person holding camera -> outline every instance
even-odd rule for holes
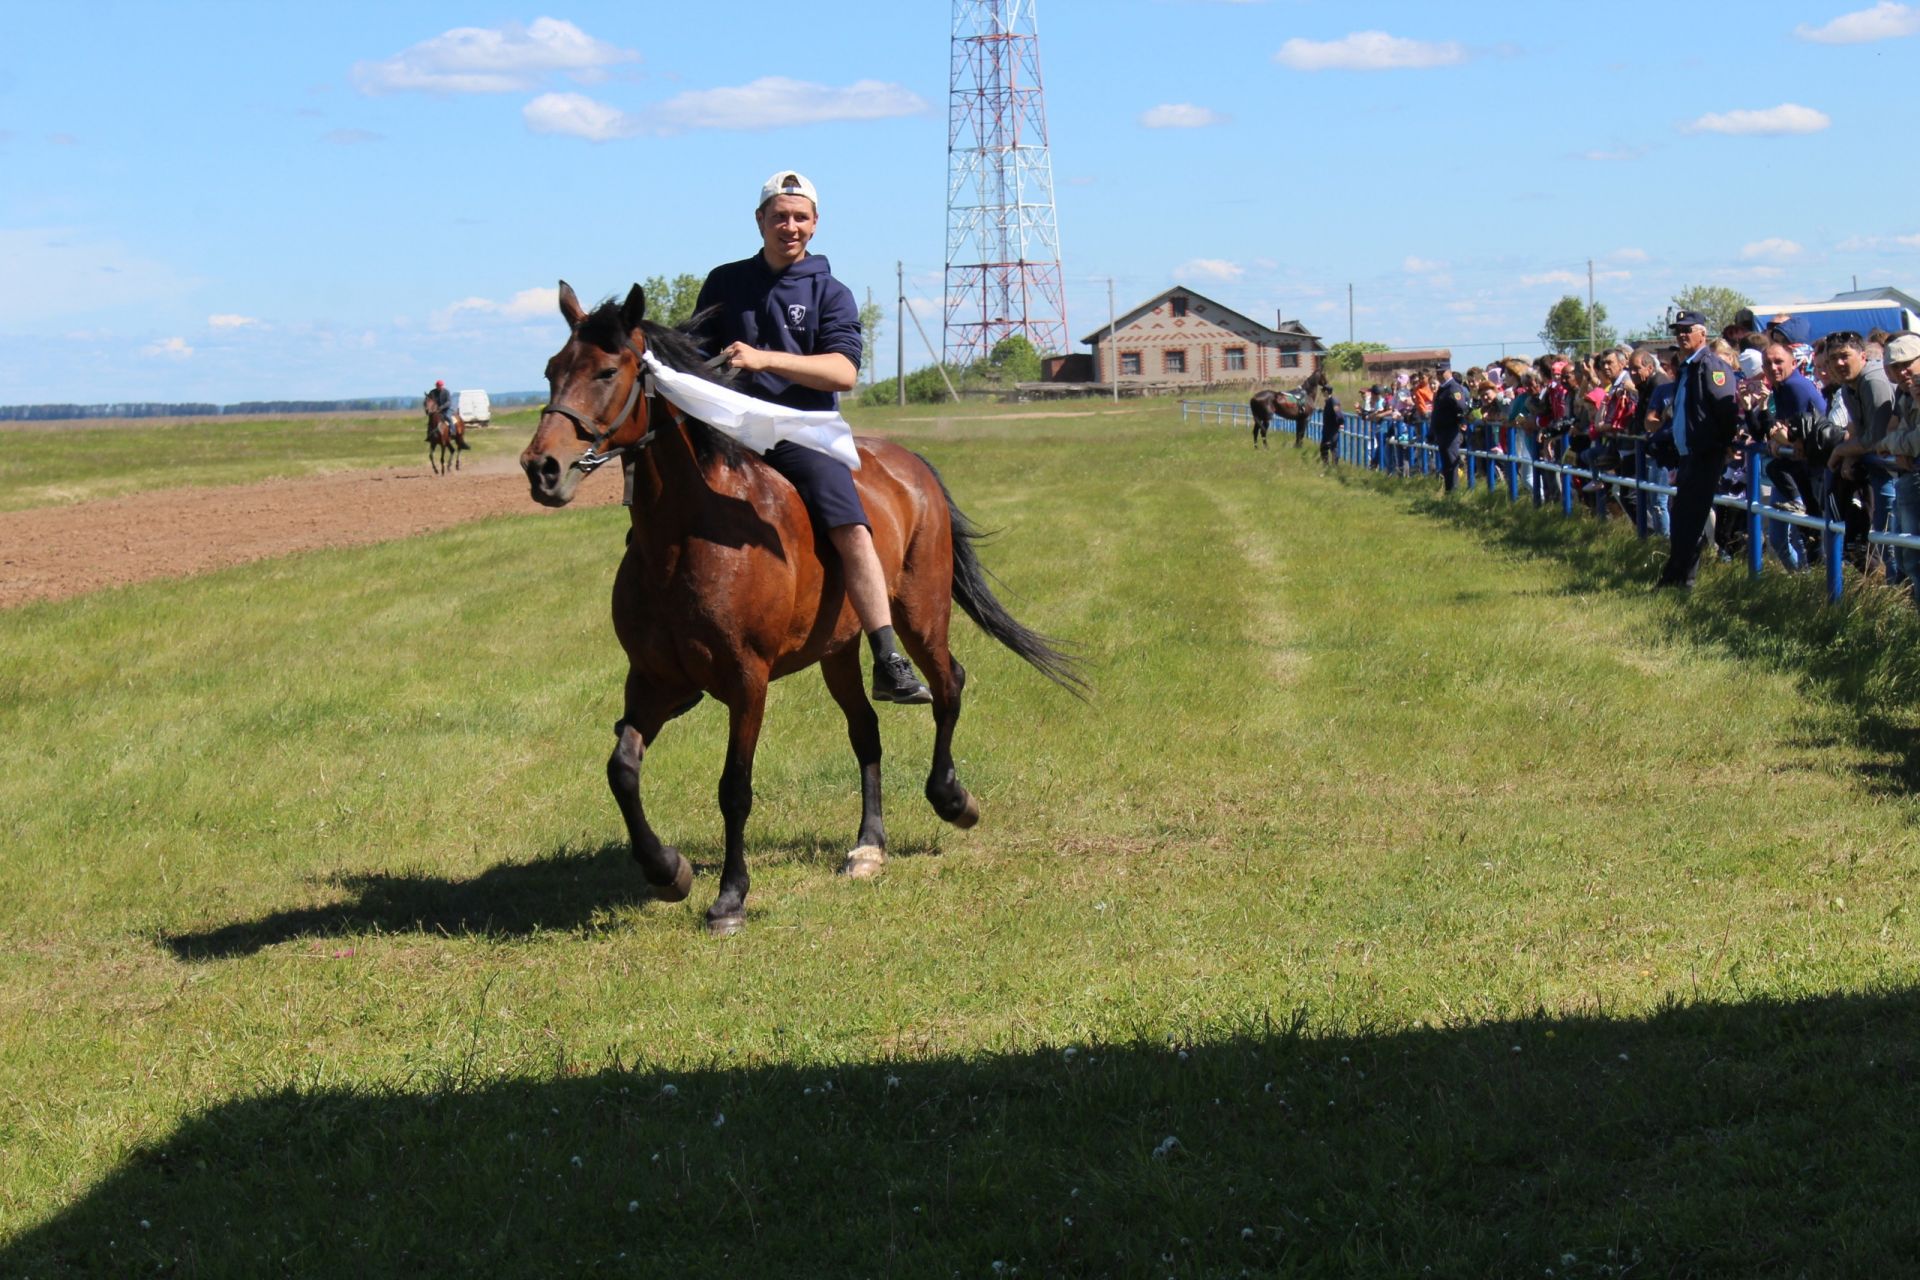
[[[1906,332],[1891,335],[1884,346],[1883,366],[1888,378],[1898,385],[1893,423],[1886,440],[1886,448],[1896,474],[1894,485],[1894,529],[1900,534],[1920,537],[1920,335]],[[1915,603],[1920,606],[1920,552],[1902,547],[1897,554]]]
[[[1824,471],[1825,452],[1818,437],[1818,424],[1826,412],[1826,401],[1818,387],[1799,370],[1791,344],[1770,342],[1761,355],[1771,392],[1768,404],[1754,414],[1755,439],[1763,442],[1770,458],[1764,470],[1772,487],[1774,506],[1789,513],[1806,514],[1815,496],[1812,466],[1817,452]],[[1791,571],[1810,563],[1805,540],[1798,526],[1777,522],[1769,525],[1770,539],[1778,556]]]

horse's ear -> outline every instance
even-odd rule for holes
[[[560,312],[571,328],[577,326],[585,312],[571,286],[566,281],[560,280],[558,288],[558,298]]]
[[[635,282],[623,303],[620,314],[623,327],[630,332],[639,328],[646,311],[646,300],[642,286]]]

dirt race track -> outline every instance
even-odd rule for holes
[[[511,457],[471,462],[453,476],[439,477],[421,468],[394,468],[217,488],[189,488],[150,492],[63,507],[0,513],[0,609],[34,601],[62,599],[92,591],[154,579],[185,576],[302,550],[360,545],[403,538],[494,515],[544,513],[528,496],[526,481]],[[609,505],[619,502],[621,487],[616,467],[583,483],[574,505]]]

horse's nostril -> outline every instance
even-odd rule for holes
[[[557,486],[562,475],[562,469],[557,459],[549,455],[543,459],[540,465],[541,477],[549,487]]]

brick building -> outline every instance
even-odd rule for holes
[[[1423,372],[1431,374],[1438,369],[1450,367],[1451,357],[1450,348],[1372,352],[1363,355],[1363,371],[1367,381],[1376,383],[1391,382],[1399,372],[1416,373]]]
[[[1320,339],[1295,320],[1271,329],[1183,286],[1174,286],[1116,319],[1111,343],[1106,325],[1081,340],[1093,347],[1093,382],[1112,382],[1116,347],[1120,387],[1184,387],[1234,383],[1291,382],[1303,379],[1320,365],[1325,349]]]

